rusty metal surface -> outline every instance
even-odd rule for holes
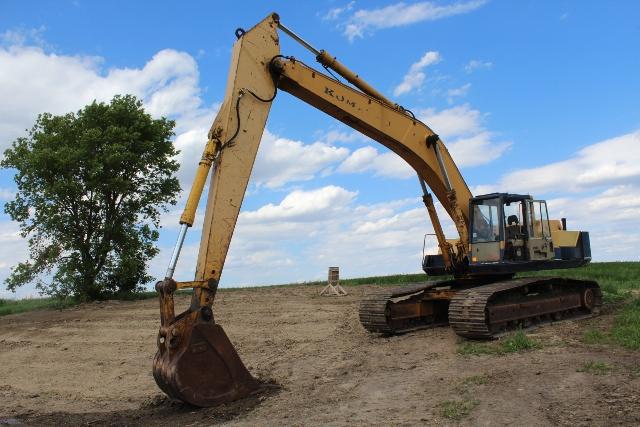
[[[439,307],[435,305],[441,303],[448,304],[448,296],[455,291],[437,289],[443,287],[451,285],[453,281],[441,281],[439,282],[431,282],[380,290],[369,295],[361,301],[359,309],[359,318],[363,327],[370,332],[388,334],[400,333],[446,324],[446,312],[444,313],[445,321],[441,321],[441,316],[437,316]],[[434,298],[429,297],[433,294]]]
[[[535,316],[541,316],[565,310],[569,310],[582,307],[580,293],[570,293],[572,294],[554,297],[542,298],[538,298],[527,301],[520,302],[487,307],[490,322],[493,324],[518,320]]]
[[[258,389],[258,384],[245,367],[223,329],[220,325],[215,324],[210,305],[197,306],[198,298],[194,298],[191,308],[175,317],[173,311],[173,292],[177,286],[173,280],[166,280],[155,285],[160,295],[161,325],[158,335],[158,349],[153,362],[153,375],[157,384],[168,396],[196,406],[206,407],[229,402],[248,396]],[[215,288],[209,290],[211,303],[215,294]]]
[[[488,339],[498,336],[504,331],[518,327],[526,327],[548,321],[555,321],[587,315],[596,314],[602,303],[602,294],[597,283],[592,281],[557,278],[532,277],[501,282],[481,286],[459,292],[451,301],[449,308],[449,323],[457,334],[470,339]]]

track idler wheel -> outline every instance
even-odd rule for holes
[[[247,370],[221,326],[215,323],[209,305],[196,310],[190,309],[168,322],[164,322],[164,314],[172,315],[163,311],[163,307],[168,308],[169,302],[163,299],[170,298],[170,306],[173,307],[172,284],[165,280],[156,286],[160,293],[161,307],[163,322],[158,335],[158,349],[153,362],[153,375],[159,387],[170,397],[198,407],[208,407],[237,400],[258,391],[258,383]]]
[[[595,297],[594,292],[592,288],[588,288],[584,290],[582,297],[582,303],[584,307],[590,311],[592,311],[594,307],[595,303]]]

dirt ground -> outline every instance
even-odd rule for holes
[[[251,372],[267,384],[263,393],[233,404],[209,409],[198,409],[166,400],[150,375],[158,325],[157,300],[89,304],[65,310],[32,312],[0,318],[0,423],[30,425],[265,425],[510,425],[545,426],[640,425],[640,354],[615,347],[582,344],[582,330],[612,322],[612,315],[605,312],[601,317],[541,327],[530,334],[545,344],[542,349],[511,355],[464,356],[456,353],[460,340],[449,328],[443,327],[392,337],[374,336],[364,331],[357,318],[358,301],[373,287],[351,287],[349,297],[318,297],[318,286],[261,288],[219,293],[213,310]],[[468,416],[458,421],[443,416],[445,402],[454,400],[475,406]],[[604,375],[576,371],[587,361],[606,362],[613,370]],[[188,305],[184,296],[177,301],[179,308]]]

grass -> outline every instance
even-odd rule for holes
[[[583,332],[582,341],[587,344],[594,345],[604,345],[617,344],[623,347],[633,350],[640,350],[640,298],[637,298],[623,303],[615,315],[613,324],[609,330],[604,331],[596,329],[589,329]]]
[[[583,364],[582,367],[577,369],[577,372],[589,373],[595,375],[607,375],[613,368],[604,362],[592,361],[588,361]]]
[[[483,385],[487,383],[489,378],[485,375],[475,375],[466,378],[462,381],[462,385],[464,389],[469,387]]]
[[[606,344],[610,341],[608,336],[605,332],[595,329],[587,329],[583,334],[582,341],[587,344],[598,345]]]
[[[520,330],[515,333],[500,341],[500,347],[503,353],[512,353],[536,349],[543,347],[541,343],[528,337],[523,331]]]
[[[468,416],[471,412],[480,402],[475,399],[471,399],[465,398],[460,400],[451,400],[445,401],[440,404],[441,412],[442,416],[449,419],[458,421]]]
[[[0,299],[0,316],[8,315],[37,310],[52,309],[58,310],[74,306],[80,303],[76,298],[61,298],[48,297],[44,298],[28,298],[16,300],[6,299]],[[145,291],[140,292],[117,295],[112,299],[129,301],[153,298],[157,297],[157,292]]]
[[[429,277],[425,274],[398,274],[400,275],[378,276],[358,278],[354,278],[341,280],[341,284],[349,286],[370,285],[401,285],[409,283],[423,282],[427,280],[442,280],[450,277],[448,276]]]
[[[380,285],[402,285],[412,283],[424,282],[428,280],[441,280],[449,278],[451,276],[439,276],[431,277],[424,274],[396,274],[398,275],[378,276],[340,279],[340,284],[343,286]],[[252,289],[257,289],[276,286],[281,286],[286,287],[306,285],[307,286],[326,286],[328,281],[311,281],[307,282],[297,282],[277,285],[257,286],[245,286],[230,288],[220,288],[221,291],[232,291]]]
[[[521,329],[514,333],[497,341],[491,342],[486,342],[464,341],[457,349],[458,354],[467,356],[484,355],[503,355],[542,348],[542,344],[526,335]]]
[[[605,262],[603,263],[591,263],[586,266],[578,268],[528,272],[518,274],[518,277],[553,276],[567,277],[571,278],[597,281],[603,291],[604,302],[608,304],[624,301],[629,298],[634,290],[640,290],[640,262]]]
[[[490,343],[466,341],[459,345],[457,349],[457,353],[466,356],[491,355],[498,354],[498,347]]]
[[[614,341],[624,347],[634,350],[640,350],[640,298],[636,298],[636,299],[624,305],[620,311],[615,317],[613,326],[611,332],[611,336]]]
[[[0,299],[0,316],[36,310],[47,309],[60,309],[72,306],[78,304],[75,299],[40,298],[29,298],[31,299],[12,300]]]

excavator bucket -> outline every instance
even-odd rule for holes
[[[169,397],[200,407],[208,407],[237,400],[256,392],[258,388],[258,383],[247,370],[222,327],[214,322],[211,307],[205,306],[197,310],[190,309],[173,319],[163,317],[163,322],[158,337],[158,349],[153,362],[153,374],[157,384]],[[165,288],[160,291],[161,307],[173,306],[173,294],[162,285],[165,281],[158,284],[157,288]]]

